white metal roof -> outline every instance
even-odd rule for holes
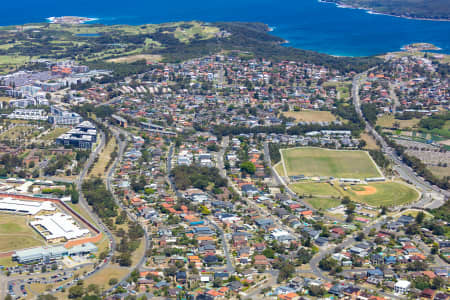
[[[66,215],[61,213],[57,213],[47,216],[37,216],[35,221],[30,222],[31,226],[32,226],[37,230],[48,240],[59,238],[64,238],[68,240],[78,238],[83,236],[89,233],[89,229],[81,229],[75,221],[70,215]],[[36,226],[40,226],[46,229],[47,232],[43,232]]]
[[[48,201],[29,201],[14,199],[10,197],[6,197],[4,198],[0,198],[0,211],[7,211],[23,213],[32,215],[36,214],[42,210],[53,211],[56,209],[52,202]]]

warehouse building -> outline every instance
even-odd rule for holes
[[[54,211],[57,209],[52,202],[48,201],[26,201],[22,200],[14,199],[10,197],[6,197],[4,198],[0,198],[0,211],[17,213],[30,215],[34,215],[42,211]]]
[[[90,233],[88,229],[81,229],[72,217],[68,215],[61,213],[56,213],[52,215],[48,215],[36,216],[35,220],[30,222],[30,225],[42,236],[49,242],[60,242],[78,238],[82,237]]]
[[[91,243],[87,243],[80,245],[67,249],[63,246],[43,247],[38,247],[17,251],[15,253],[12,257],[13,260],[23,264],[41,262],[48,262],[63,258],[65,256],[72,256],[85,255],[98,251],[97,247]]]

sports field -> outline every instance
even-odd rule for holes
[[[30,227],[27,223],[27,217],[23,216],[7,214],[0,214],[0,252],[4,252],[38,246],[44,245],[45,243],[42,237]]]
[[[388,182],[371,183],[367,185],[360,185],[348,186],[346,191],[340,188],[344,196],[347,195],[354,201],[369,204],[369,205],[378,207],[385,206],[396,206],[406,204],[414,201],[418,199],[419,193],[414,189],[412,187],[402,183],[392,181]]]
[[[338,199],[332,198],[316,198],[312,197],[314,198],[304,198],[304,200],[308,203],[314,208],[318,210],[325,210],[339,206],[342,202]]]
[[[289,176],[299,175],[312,176],[329,176],[337,178],[358,178],[363,179],[369,177],[380,177],[382,176],[367,152],[355,150],[347,151],[326,149],[310,147],[303,147],[301,148],[281,149],[282,159],[285,166],[286,172],[283,171],[280,175]]]
[[[340,196],[340,194],[331,184],[327,183],[295,183],[288,186],[293,190],[293,191],[299,195],[303,195],[307,196],[310,195],[314,197],[315,196]]]
[[[301,111],[284,112],[283,116],[295,118],[295,121],[298,122],[302,121],[309,122],[331,122],[336,120],[336,118],[332,113],[328,111],[309,110],[305,110]]]
[[[364,185],[349,185],[341,186],[336,182],[332,185],[328,183],[297,183],[289,185],[292,190],[300,196],[308,197],[304,199],[316,209],[326,209],[337,206],[341,203],[337,198],[348,196],[353,201],[367,204],[375,207],[390,206],[395,206],[402,205],[416,201],[420,194],[411,186],[403,183],[391,181],[372,183]]]

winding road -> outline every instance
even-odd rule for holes
[[[127,208],[123,203],[115,194],[111,183],[113,178],[116,167],[122,160],[125,151],[127,146],[127,140],[131,134],[126,131],[119,128],[110,126],[112,132],[119,146],[119,150],[118,155],[113,163],[109,169],[107,173],[106,182],[107,189],[111,192],[116,203],[119,207],[127,213],[128,218],[134,222],[139,222],[138,217]],[[140,269],[144,266],[146,255],[145,257],[146,250],[139,260],[135,265],[130,267],[128,272],[126,276],[122,278],[123,279],[104,293],[106,294],[114,290],[118,286],[126,281],[134,269]],[[144,225],[143,227],[144,231],[144,236],[145,250],[149,249],[151,246],[147,229]],[[123,134],[125,136],[125,140],[120,139],[120,134]]]
[[[389,157],[394,164],[394,170],[398,173],[401,178],[410,183],[424,192],[432,192],[437,193],[446,197],[450,197],[450,192],[443,190],[436,186],[434,186],[425,181],[414,173],[411,168],[404,164],[400,157],[395,154],[395,150],[390,147],[383,138],[366,119],[362,113],[359,92],[360,84],[366,80],[369,70],[355,76],[352,82],[352,98],[355,109],[358,115],[366,121],[366,130],[378,141],[381,146],[383,153]],[[439,199],[425,198],[416,203],[411,207],[428,208],[436,208],[441,206],[444,204],[444,200]]]

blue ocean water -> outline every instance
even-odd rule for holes
[[[19,1],[3,1],[0,13],[0,25],[10,25],[34,22],[44,22],[46,18],[52,16],[73,15],[99,18],[98,22],[105,24],[127,24],[134,25],[148,23],[157,23],[186,20],[217,21],[254,21],[263,22],[274,28],[273,33],[289,41],[289,46],[342,56],[357,56],[374,55],[399,50],[403,45],[416,42],[425,42],[432,43],[441,48],[443,53],[450,53],[450,22],[412,20],[382,15],[369,14],[363,10],[339,8],[332,4],[320,3],[316,0],[207,0],[177,0],[165,1],[143,0],[86,0],[70,1],[48,0],[23,0]]]

